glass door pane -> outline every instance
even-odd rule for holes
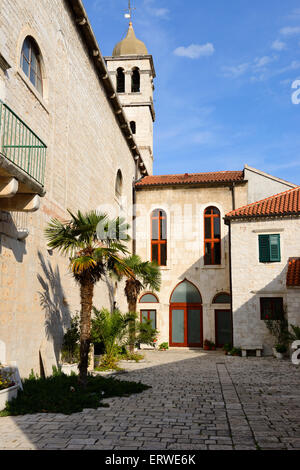
[[[232,331],[231,312],[229,311],[221,310],[217,310],[216,313],[216,325],[217,346],[221,347],[225,344],[233,342],[232,341]]]
[[[184,343],[184,311],[183,309],[181,310],[172,310],[172,343]]]
[[[201,344],[201,311],[199,310],[195,310],[189,309],[188,312],[188,344]]]

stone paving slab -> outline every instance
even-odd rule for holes
[[[107,399],[111,407],[88,410],[68,416],[60,414],[41,414],[13,417],[0,418],[0,449],[101,450],[249,450],[300,449],[300,369],[287,360],[282,362],[272,358],[244,358],[224,356],[221,352],[209,352],[186,350],[154,351],[144,351],[146,361],[141,364],[131,363],[126,365],[126,373],[118,376],[119,380],[140,381],[153,387],[141,394]]]

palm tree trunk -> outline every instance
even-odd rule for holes
[[[135,343],[135,338],[136,334],[135,329],[135,320],[131,320],[129,323],[129,349],[130,353],[134,353]],[[130,314],[135,315],[136,315],[136,309],[137,301],[132,300],[132,301],[128,303],[129,311]]]
[[[88,281],[83,281],[80,286],[81,304],[81,311],[80,334],[80,353],[79,376],[79,382],[84,386],[86,386],[87,380],[88,363],[90,346],[91,338],[91,314],[93,302],[94,284]]]

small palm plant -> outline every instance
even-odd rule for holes
[[[129,269],[135,276],[127,277],[125,285],[125,293],[128,305],[128,311],[136,317],[138,297],[143,290],[150,289],[153,291],[159,291],[161,284],[161,274],[159,266],[156,263],[147,261],[143,262],[139,256],[135,254],[123,259]],[[135,321],[134,319],[130,321],[129,330],[129,348],[131,353],[134,353],[135,335]]]
[[[104,276],[109,266],[113,264],[122,275],[132,277],[132,272],[121,257],[129,252],[123,242],[129,239],[123,232],[128,228],[122,219],[109,220],[106,214],[100,214],[94,210],[84,214],[78,211],[76,215],[68,211],[71,217],[70,221],[62,222],[57,219],[52,219],[45,231],[49,247],[57,250],[64,255],[69,256],[70,268],[74,278],[80,285],[81,308],[80,317],[80,349],[79,380],[82,385],[86,385],[87,381],[88,358],[91,339],[91,316],[95,284]]]
[[[117,364],[119,346],[126,343],[127,337],[127,328],[129,323],[132,318],[130,314],[123,315],[118,309],[111,312],[106,309],[100,311],[93,307],[92,332],[92,340],[95,342],[103,342],[105,353],[100,365],[104,365],[109,368],[115,368]]]

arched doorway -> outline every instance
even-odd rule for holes
[[[170,304],[170,327],[169,340],[170,346],[183,347],[203,347],[203,329],[202,306],[202,300],[200,292],[195,285],[185,279],[184,281],[177,285],[171,295]]]

